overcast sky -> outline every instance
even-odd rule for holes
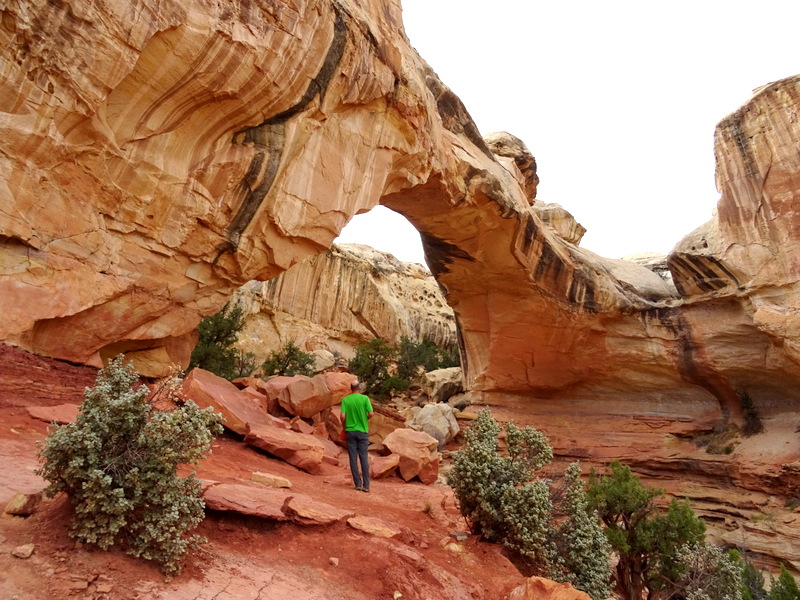
[[[665,3],[652,0],[491,0],[403,0],[405,29],[413,46],[466,105],[482,134],[505,130],[522,139],[537,159],[539,179],[538,200],[562,204],[588,230],[581,245],[599,254],[614,258],[645,251],[667,253],[685,235],[709,219],[719,197],[714,180],[713,136],[716,123],[747,100],[754,88],[800,72],[800,0],[673,0]],[[352,220],[337,242],[364,243],[408,261],[424,263],[418,235],[406,220],[381,207]]]

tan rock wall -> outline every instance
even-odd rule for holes
[[[454,316],[432,275],[420,265],[401,262],[391,256],[364,246],[347,244],[333,247],[325,253],[308,258],[270,281],[249,283],[238,290],[234,298],[245,310],[247,322],[238,342],[243,350],[252,352],[261,360],[290,341],[307,350],[322,348],[335,351],[347,359],[353,356],[355,347],[377,337],[398,345],[403,335],[417,341],[427,338],[444,348],[457,349]]]

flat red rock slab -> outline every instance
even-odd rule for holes
[[[287,517],[282,510],[289,494],[288,490],[252,486],[237,484],[220,483],[208,487],[203,493],[207,508],[214,510],[233,512],[280,521],[286,521]]]
[[[40,406],[26,407],[26,410],[32,418],[49,423],[67,424],[75,421],[79,412],[79,405],[73,404],[62,404],[55,406]]]
[[[345,519],[355,516],[354,512],[341,509],[322,502],[317,501],[308,496],[302,495],[296,495],[288,497],[283,507],[283,511],[291,521],[303,525],[330,525]]]

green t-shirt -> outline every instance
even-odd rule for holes
[[[369,399],[366,395],[358,393],[353,393],[343,397],[341,405],[341,411],[345,416],[346,431],[360,431],[365,433],[369,433],[367,413],[373,412],[373,408]]]

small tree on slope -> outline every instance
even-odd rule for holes
[[[662,494],[662,490],[644,487],[639,479],[631,473],[630,468],[614,461],[605,475],[599,478],[593,471],[587,492],[590,504],[597,511],[606,527],[606,536],[619,558],[616,568],[616,578],[618,590],[625,598],[640,599],[646,591],[650,599],[657,597],[661,591],[668,591],[680,578],[682,569],[677,557],[678,550],[682,545],[703,542],[706,526],[694,514],[688,502],[681,502],[673,499],[665,513],[656,510],[653,500]]]
[[[250,353],[243,353],[234,347],[240,333],[244,327],[244,312],[239,304],[232,306],[228,303],[216,314],[202,319],[198,326],[199,337],[198,342],[191,355],[189,369],[197,367],[211,372],[219,376],[229,380],[252,373],[256,366],[254,356]]]

